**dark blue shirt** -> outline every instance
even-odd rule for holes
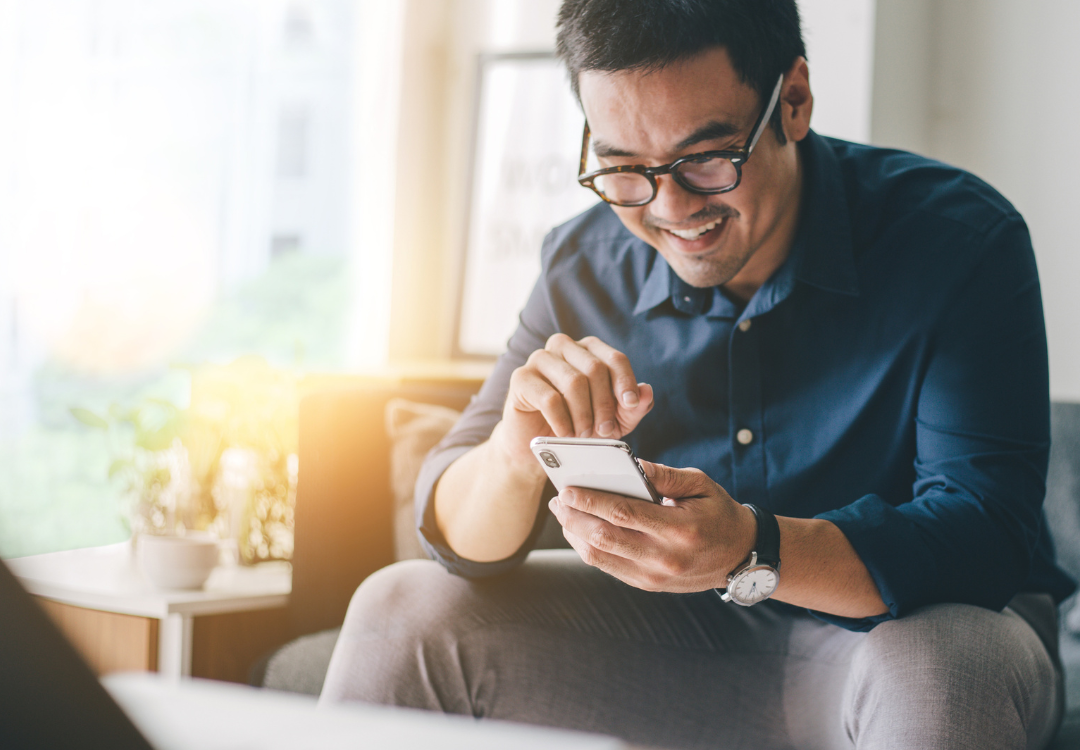
[[[528,542],[508,560],[480,565],[450,551],[435,525],[430,500],[436,480],[451,462],[488,437],[501,415],[511,373],[558,331],[575,338],[594,335],[628,355],[638,380],[652,384],[657,404],[626,441],[642,459],[703,470],[742,503],[755,503],[783,516],[828,519],[843,531],[867,567],[890,611],[862,621],[818,615],[851,629],[864,629],[932,603],[960,601],[1000,611],[1017,592],[1046,592],[1060,602],[1075,589],[1056,564],[1042,509],[1049,448],[1049,405],[1047,352],[1037,269],[1026,225],[1014,208],[992,188],[968,173],[912,154],[842,142],[811,134],[800,146],[806,172],[800,225],[788,259],[744,306],[718,288],[696,289],[681,281],[654,249],[633,236],[603,203],[549,233],[542,250],[542,272],[507,348],[479,395],[450,434],[428,457],[416,489],[421,538],[429,552],[453,572],[469,577],[499,573],[519,563],[533,546],[546,505]],[[735,436],[749,429],[747,445]]]

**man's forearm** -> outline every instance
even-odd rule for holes
[[[794,605],[844,617],[861,618],[884,614],[887,608],[869,572],[844,534],[831,522],[819,519],[801,519],[778,517],[781,531],[781,555],[782,565],[779,585],[772,598]]]
[[[489,440],[464,455],[448,467],[436,486],[434,497],[434,513],[437,526],[448,544],[458,555],[477,562],[492,562],[508,558],[525,542],[533,526],[545,480],[544,472],[539,465],[516,465],[500,452],[495,442]]]

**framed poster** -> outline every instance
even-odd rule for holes
[[[552,229],[600,200],[576,182],[584,117],[569,87],[564,67],[550,52],[481,55],[478,62],[477,97],[462,281],[459,294],[455,357],[493,357],[502,353],[539,273],[542,238]]]

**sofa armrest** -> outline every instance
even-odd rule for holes
[[[346,386],[310,393],[300,401],[299,471],[295,517],[292,593],[289,608],[294,634],[301,635],[340,626],[354,590],[368,575],[394,561],[393,497],[390,485],[390,445],[385,429],[385,404],[394,397],[464,409],[483,381],[475,379],[393,381],[357,378]]]

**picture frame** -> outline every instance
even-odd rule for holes
[[[584,116],[570,88],[564,66],[551,52],[482,53],[478,59],[465,234],[453,350],[454,358],[493,358],[502,353],[540,271],[540,254],[543,238],[549,231],[599,201],[596,195],[576,182]]]

